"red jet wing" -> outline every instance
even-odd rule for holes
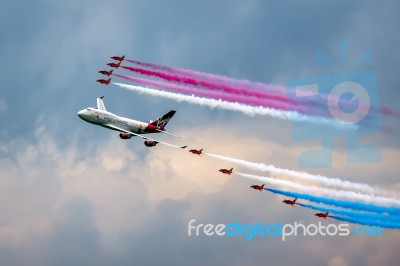
[[[196,155],[201,155],[203,150],[204,149],[197,150],[196,149],[192,149],[188,151]]]
[[[220,169],[219,172],[229,175],[231,175],[233,171],[233,168],[229,169]]]
[[[112,62],[110,62],[106,64],[111,67],[116,68],[118,69],[120,66],[121,62],[116,63]]]
[[[328,216],[329,212],[325,212],[327,213],[316,213],[315,216],[325,219],[328,217],[330,216]]]
[[[109,84],[111,80],[111,78],[107,80],[103,79],[98,79],[95,81],[105,85],[109,85]]]
[[[120,61],[120,62],[124,60],[125,56],[126,55],[122,56],[112,56],[109,58],[116,60],[116,61]]]
[[[258,185],[254,185],[250,186],[252,188],[256,190],[262,191],[264,188],[264,186],[265,184],[261,185],[262,186]]]
[[[100,70],[97,72],[106,76],[111,76],[113,71],[113,70],[108,71],[104,70]]]
[[[298,199],[290,200],[284,199],[282,202],[289,205],[293,206],[296,204],[296,200]]]

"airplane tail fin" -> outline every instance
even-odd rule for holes
[[[326,212],[326,215],[330,214],[328,213],[330,212]]]
[[[231,168],[230,171],[231,173],[233,170],[233,168]]]
[[[113,72],[113,68],[112,70],[111,69],[109,73],[110,73],[111,76]]]
[[[200,149],[200,154],[203,150],[204,149]]]
[[[297,199],[298,198],[294,199],[294,201],[292,202],[296,203]]]
[[[161,117],[156,120],[151,122],[150,124],[156,126],[161,129],[165,129],[164,128],[176,112],[177,111],[172,110],[165,114]]]
[[[103,100],[104,96],[100,96],[102,97],[97,98],[97,109],[100,110],[106,111],[106,110]]]
[[[263,190],[265,185],[265,184],[264,183],[261,187]]]

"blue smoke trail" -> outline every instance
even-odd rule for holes
[[[326,207],[311,205],[308,204],[298,203],[300,206],[318,211],[322,212],[326,212],[338,214],[355,218],[369,220],[377,220],[388,221],[400,224],[400,217],[398,216],[394,216],[381,214],[366,212],[353,211],[341,209],[338,209]]]
[[[356,210],[360,210],[379,213],[389,213],[395,215],[400,215],[400,209],[395,207],[388,207],[369,204],[351,201],[340,200],[322,197],[310,195],[309,194],[280,190],[276,189],[264,188],[266,190],[278,194],[290,197],[304,199],[312,202],[321,203],[328,205],[336,206]]]
[[[388,228],[396,229],[400,229],[400,224],[391,222],[380,221],[368,220],[360,219],[349,217],[345,217],[333,215],[330,217],[335,219],[341,221],[349,222],[357,224],[372,226],[378,226]]]

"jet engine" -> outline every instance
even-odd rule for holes
[[[121,139],[129,139],[133,136],[131,134],[127,133],[120,133],[119,135]]]
[[[157,141],[150,140],[146,140],[144,143],[145,146],[150,147],[156,146],[158,143]]]

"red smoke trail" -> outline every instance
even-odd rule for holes
[[[182,69],[169,67],[167,66],[162,66],[149,63],[141,62],[139,61],[126,59],[126,61],[142,66],[150,68],[157,70],[160,70],[177,74],[186,74],[191,75],[189,74],[193,71]],[[195,72],[197,72],[196,70]],[[199,73],[201,73],[200,71]]]
[[[126,60],[126,61],[142,66],[150,68],[155,70],[159,70],[188,77],[193,77],[199,79],[204,79],[217,81],[232,84],[236,86],[245,87],[254,90],[271,90],[281,94],[285,94],[287,89],[286,87],[275,85],[269,85],[259,82],[255,82],[247,80],[240,80],[231,78],[221,75],[219,75],[192,70],[172,67],[167,66],[163,66],[139,61],[135,60]]]
[[[276,109],[283,110],[288,110],[287,104],[278,102],[270,101],[267,102],[256,98],[251,98],[239,95],[228,94],[221,92],[202,90],[169,83],[167,83],[145,79],[134,77],[116,74],[114,75],[137,83],[156,87],[164,89],[189,95],[194,95],[199,96],[216,99],[220,99],[225,101],[241,103],[250,105],[259,106]]]
[[[385,107],[381,107],[380,110],[383,115],[386,115],[391,116],[396,118],[400,118],[400,114],[394,111],[389,108]]]
[[[126,60],[126,61],[145,67],[155,70],[159,70],[170,73],[177,74],[175,75],[171,75],[154,71],[137,68],[121,66],[126,69],[142,74],[154,76],[170,81],[187,83],[183,80],[187,79],[190,85],[198,85],[212,89],[218,89],[233,93],[243,94],[240,92],[232,92],[232,89],[246,90],[244,95],[248,96],[265,97],[275,100],[280,100],[291,105],[287,108],[293,110],[308,114],[322,116],[327,116],[326,112],[321,112],[321,107],[323,110],[326,106],[326,103],[315,102],[315,100],[310,101],[302,99],[293,99],[289,98],[285,95],[286,91],[285,87],[274,85],[267,85],[263,83],[244,80],[237,80],[223,76],[185,69],[169,67],[170,66],[164,66],[133,60]],[[226,83],[233,83],[245,86],[246,87],[252,87],[251,89],[240,87],[236,87],[232,85],[225,85]],[[282,95],[279,95],[261,91],[259,89],[269,90]],[[224,82],[225,84],[217,83],[213,81],[205,81],[199,79],[217,80],[220,82]],[[310,105],[310,109],[306,107]]]
[[[241,80],[235,79],[221,75],[219,75],[192,70],[158,65],[150,63],[143,62],[135,60],[125,60],[127,61],[141,66],[150,68],[155,70],[159,70],[187,77],[191,77],[197,79],[204,79],[222,82],[231,84],[237,87],[244,87],[251,90],[267,90],[272,91],[276,93],[285,94],[289,90],[294,90],[291,88],[286,88],[282,86],[274,85],[269,85],[259,82],[255,82],[247,80]],[[322,94],[318,96],[321,98],[308,101],[305,99],[296,101],[293,99],[289,99],[290,102],[295,105],[303,104],[304,105],[321,106],[322,108],[326,106],[327,95]],[[380,107],[371,109],[376,113],[380,113],[385,116],[389,116],[400,120],[400,114],[386,107]],[[352,103],[346,102],[342,102],[345,104],[350,104]],[[297,107],[292,109],[298,109]]]
[[[236,94],[240,94],[246,96],[258,97],[281,101],[287,104],[289,99],[284,95],[278,95],[256,90],[250,90],[246,88],[240,87],[236,87],[224,84],[217,83],[210,81],[199,80],[191,77],[173,75],[155,71],[125,66],[121,66],[122,68],[138,73],[145,75],[157,77],[165,80],[174,82],[183,83],[190,85],[196,86],[200,86],[214,90],[221,90],[230,93]]]
[[[211,98],[224,100],[230,102],[234,102],[257,106],[282,110],[289,111],[296,111],[308,115],[321,116],[325,116],[324,113],[319,112],[316,108],[308,108],[305,106],[298,105],[294,106],[289,106],[289,104],[283,102],[266,99],[262,99],[258,98],[220,92],[214,91],[201,90],[189,87],[182,86],[171,83],[167,83],[127,76],[115,74],[113,75],[116,76],[133,81],[138,83],[165,89],[178,92],[189,95],[193,94],[199,96]]]

